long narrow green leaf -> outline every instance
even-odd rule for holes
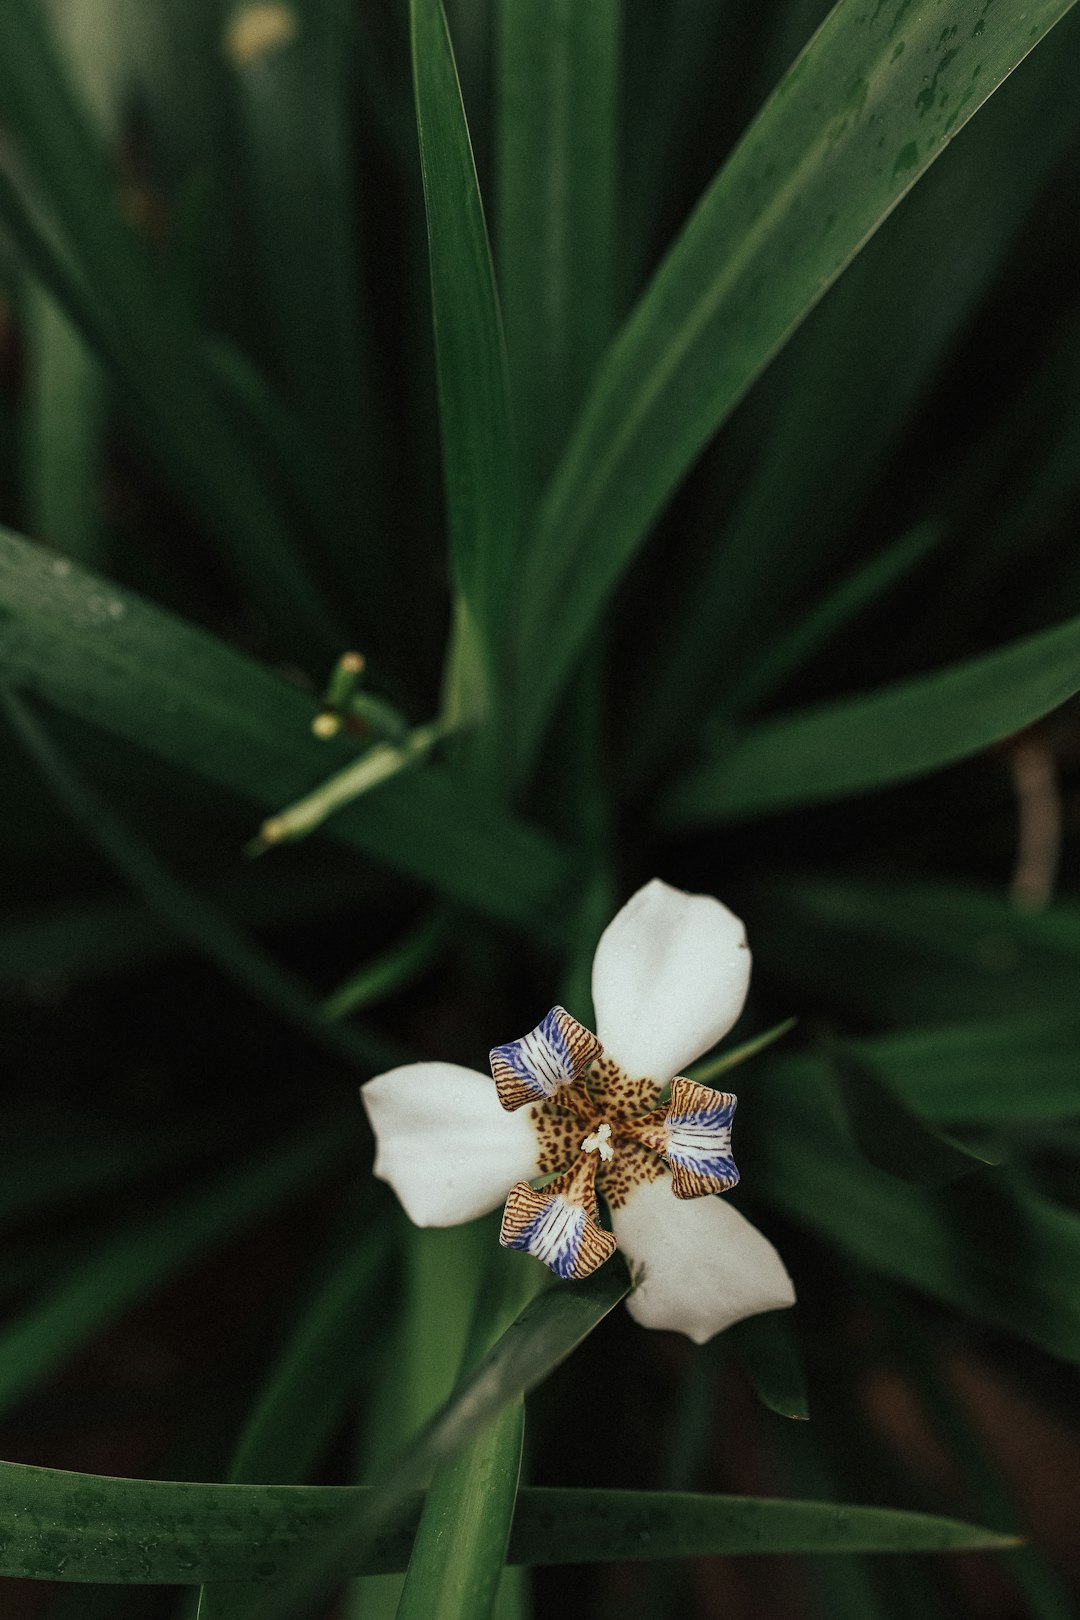
[[[397,610],[394,596],[386,589],[385,550],[376,543],[381,526],[374,474],[376,410],[371,395],[370,359],[361,330],[351,102],[353,64],[357,54],[347,5],[341,0],[310,0],[278,11],[276,28],[258,25],[267,14],[257,3],[238,6],[231,14],[224,40],[240,115],[241,139],[238,160],[245,177],[271,349],[301,422],[316,434],[331,480],[323,493],[334,516],[326,538],[336,544],[344,583],[352,588],[358,602],[379,603],[379,613],[369,614],[372,635]]]
[[[395,1620],[488,1620],[495,1611],[518,1491],[524,1436],[524,1403],[521,1397],[511,1403],[458,1454],[436,1468],[428,1486]],[[503,1255],[490,1267],[485,1287],[481,1288],[461,1369],[470,1369],[484,1351],[489,1350],[517,1314],[543,1284],[523,1257]]]
[[[719,760],[705,764],[676,784],[665,802],[666,816],[677,825],[708,824],[835,799],[924,775],[969,756],[1050,712],[1080,689],[1080,619],[1073,619],[972,660],[870,692],[769,720],[745,733]]]
[[[506,631],[500,618],[505,610],[516,543],[515,455],[510,417],[507,364],[485,220],[453,52],[441,0],[410,0],[414,85],[428,231],[447,516],[455,586],[467,621],[479,632],[483,656],[490,660]]]
[[[81,902],[8,917],[0,929],[0,995],[24,994],[37,981],[69,983],[166,957],[183,948],[181,940],[162,931],[153,912],[138,902],[104,900],[97,902]],[[330,913],[344,904],[368,903],[374,890],[362,877],[356,882],[321,871],[268,871],[265,866],[240,870],[232,878],[206,885],[208,903],[240,927],[257,927]],[[388,981],[381,977],[370,985],[370,996],[361,1004],[369,1005],[386,992]],[[336,1016],[330,1007],[324,1007],[327,1016]]]
[[[365,1231],[359,1243],[354,1241],[319,1284],[273,1368],[242,1435],[229,1470],[230,1483],[298,1484],[308,1479],[326,1445],[363,1366],[365,1317],[370,1319],[373,1287],[383,1273],[389,1250],[385,1235]],[[201,1588],[197,1620],[236,1620],[250,1597],[230,1585],[212,1585]]]
[[[621,0],[501,0],[497,8],[497,254],[524,482],[536,493],[551,470],[593,370],[609,338],[614,317],[616,149]]]
[[[371,1493],[360,1487],[270,1487],[133,1480],[68,1472],[0,1462],[0,1574],[25,1578],[127,1584],[277,1581],[303,1541],[325,1535]],[[888,1509],[815,1502],[651,1492],[528,1488],[521,1490],[510,1551],[511,1562],[534,1565],[680,1557],[799,1552],[829,1553],[973,1550],[1013,1547],[1016,1538],[949,1519]],[[421,1501],[413,1494],[403,1508],[400,1528],[389,1532],[353,1567],[370,1572],[401,1570],[405,1565]]]
[[[119,381],[128,412],[159,462],[211,525],[232,566],[255,600],[311,655],[326,656],[336,638],[332,606],[306,569],[271,491],[271,481],[254,468],[247,444],[221,405],[203,361],[201,340],[190,315],[153,267],[149,251],[117,207],[118,188],[98,138],[73,93],[48,36],[42,9],[27,0],[13,0],[0,11],[0,108],[22,161],[15,175],[0,174],[0,214],[30,264]],[[37,183],[34,192],[23,182],[26,169]]]
[[[798,1091],[772,1081],[756,1095],[758,1155],[754,1172],[755,1190],[771,1203],[873,1269],[1074,1363],[1080,1361],[1080,1306],[1074,1281],[1080,1261],[1080,1216],[1033,1193],[1002,1169],[990,1169],[935,1192],[913,1187],[863,1161],[833,1119],[823,1077],[809,1077]]]
[[[413,1444],[387,1469],[381,1482],[331,1534],[311,1543],[291,1571],[281,1578],[259,1612],[260,1620],[284,1620],[302,1604],[354,1569],[356,1556],[393,1523],[411,1492],[442,1464],[457,1456],[505,1410],[550,1374],[624,1297],[630,1286],[623,1267],[610,1263],[582,1284],[554,1286],[526,1307],[474,1369],[467,1374]]]
[[[861,614],[879,602],[942,541],[945,525],[933,521],[916,526],[846,577],[788,631],[764,649],[722,695],[720,702],[713,706],[708,724],[713,725],[761,706]]]
[[[771,368],[753,424],[745,423],[756,442],[752,468],[728,520],[700,560],[679,571],[671,613],[702,627],[668,640],[644,673],[633,732],[635,777],[659,774],[664,763],[685,748],[686,738],[670,719],[677,711],[690,732],[709,709],[738,713],[741,699],[727,693],[759,668],[760,650],[802,606],[809,588],[833,575],[849,529],[950,351],[961,340],[1031,211],[1031,205],[1075,135],[1080,111],[1071,92],[1080,26],[1075,11],[1062,24],[1062,33],[1012,78],[863,250]],[[970,593],[953,576],[949,620]],[[927,253],[927,242],[948,244],[942,252]],[[1056,421],[1062,396],[1060,384],[1053,394]],[[985,467],[975,488],[986,487]]]
[[[0,1333],[0,1409],[8,1409],[43,1380],[98,1329],[206,1249],[220,1243],[297,1190],[343,1151],[341,1126],[338,1121],[331,1129],[323,1126],[185,1198],[102,1245]]]
[[[6,531],[0,531],[0,677],[178,764],[269,811],[300,797],[351,756],[347,741],[320,742],[309,731],[317,708],[313,698],[211,636]],[[445,770],[427,767],[402,780],[391,781],[340,813],[327,827],[331,836],[490,915],[556,936],[562,923],[556,896],[571,877],[566,857],[544,834],[511,821]]]
[[[482,1434],[461,1456],[439,1468],[426,1494],[396,1620],[488,1620],[497,1598],[517,1496],[524,1434],[524,1409],[520,1400],[502,1411],[486,1434]]]
[[[91,567],[103,563],[103,488],[104,387],[100,369],[77,330],[46,291],[32,286],[29,301],[29,402],[24,463],[29,528],[40,538]]]
[[[287,1017],[321,1043],[360,1066],[394,1064],[402,1055],[396,1044],[360,1027],[333,1022],[325,1015],[313,993],[217,911],[174,877],[154,853],[90,786],[54,744],[43,726],[14,694],[0,686],[0,708],[60,800],[90,842],[97,847],[171,930],[216,964],[276,1016]]]
[[[983,0],[951,0],[914,10],[902,1],[840,0],[708,190],[610,351],[550,489],[526,580],[527,736],[535,739],[576,656],[653,521],[695,458],[761,370],[874,230],[987,97],[1070,7],[1071,0],[1000,4],[984,13]]]
[[[1062,1025],[1075,1024],[1077,971],[1080,964],[1080,907],[1061,902],[1038,914],[1019,909],[999,891],[973,884],[915,881],[873,882],[787,872],[761,888],[755,910],[761,928],[769,930],[769,967],[788,985],[798,984],[800,1000],[809,1007],[820,997],[872,1028],[1023,1018]],[[1034,1048],[1046,1059],[1052,1055],[1054,1038],[1050,1033]]]

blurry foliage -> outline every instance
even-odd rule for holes
[[[489,1533],[469,1540],[470,1606],[434,1576],[422,1528],[407,1601],[472,1619],[489,1610],[511,1511],[511,1557],[616,1560],[532,1575],[538,1613],[883,1616],[1075,1614],[1080,1575],[1071,1506],[1080,1487],[1080,25],[1065,0],[843,0],[788,74],[826,12],[821,0],[6,0],[0,9],[0,999],[8,1090],[0,1139],[0,1406],[11,1461],[142,1479],[382,1486],[383,1496],[242,1498],[0,1470],[0,1613],[194,1615],[312,1612],[320,1568],[380,1573],[351,1586],[340,1611],[392,1614],[409,1530],[382,1516],[447,1453],[402,1450],[453,1389],[483,1275],[504,1263],[487,1227],[418,1235],[370,1181],[356,1085],[400,1057],[451,1057],[476,1068],[562,990],[587,1015],[587,962],[618,899],[655,873],[718,895],[746,919],[756,958],[744,1038],[798,1015],[740,1074],[740,1198],[777,1240],[801,1304],[782,1329],[765,1321],[697,1350],[605,1315],[621,1290],[546,1295],[526,1367],[495,1346],[498,1422],[435,1476],[439,1511],[485,1531],[474,1483],[520,1451],[520,1394],[528,1403],[526,1488],[493,1507]],[[384,779],[311,836],[245,859],[262,820],[315,792],[374,742],[363,713],[390,718]],[[333,662],[349,647],[377,702],[323,741],[311,733]],[[991,1543],[947,1520],[972,1520],[1032,1541],[989,1559],[905,1551]],[[443,717],[461,732],[416,759],[393,755],[399,728]],[[740,1505],[722,1496],[806,1498],[938,1516]],[[505,1620],[529,1613],[529,1584],[508,1572],[493,1610]],[[267,1582],[307,1539],[314,1563]],[[780,1552],[791,1557],[699,1561],[692,1553]]]

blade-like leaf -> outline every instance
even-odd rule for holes
[[[316,702],[275,674],[198,629],[8,532],[0,531],[0,677],[198,774],[269,811],[300,797],[351,756],[347,742],[317,740],[310,733]],[[563,921],[554,896],[569,876],[562,855],[545,835],[513,823],[444,770],[428,767],[362,798],[328,823],[331,835],[371,857],[503,919],[558,934]]]
[[[103,1325],[209,1247],[222,1242],[302,1186],[344,1151],[340,1121],[331,1128],[321,1127],[204,1188],[103,1244],[56,1283],[51,1291],[6,1325],[0,1335],[0,1409],[7,1409],[48,1376],[74,1350]]]
[[[877,1028],[1020,1017],[1059,1025],[1059,1033],[1040,1038],[1034,1051],[1049,1059],[1075,1025],[1077,972],[1080,967],[1080,907],[1061,902],[1038,914],[1019,909],[998,892],[971,884],[920,882],[867,882],[787,873],[764,886],[757,895],[756,927],[768,933],[768,966],[808,1006],[821,997]]]
[[[614,314],[616,163],[616,138],[621,0],[500,0],[496,13],[498,47],[497,107],[498,263],[524,480],[530,491],[538,491],[551,470],[594,367],[609,338]]]
[[[302,1541],[328,1532],[372,1493],[361,1487],[270,1487],[134,1480],[61,1471],[0,1462],[0,1574],[37,1579],[128,1584],[276,1581]],[[521,1490],[509,1554],[510,1562],[534,1565],[776,1552],[884,1552],[994,1549],[1016,1545],[1014,1537],[945,1518],[874,1507],[678,1493],[528,1488]],[[403,1508],[400,1528],[389,1532],[352,1568],[372,1572],[404,1569],[421,1501],[414,1494]]]
[[[0,211],[22,253],[121,384],[125,405],[152,452],[213,527],[220,546],[249,591],[309,652],[326,654],[336,638],[331,605],[301,560],[266,480],[254,466],[244,436],[236,432],[203,363],[201,342],[187,311],[155,272],[149,251],[117,207],[118,187],[96,133],[89,123],[55,54],[42,9],[26,0],[12,0],[0,10],[0,112],[18,153],[17,184],[6,170],[0,175]],[[37,184],[35,193],[25,182],[24,166]]]
[[[728,1346],[742,1366],[760,1399],[770,1410],[790,1419],[807,1420],[810,1416],[804,1373],[788,1312],[767,1312],[736,1323],[725,1335]]]
[[[826,1064],[837,1085],[854,1141],[873,1166],[925,1187],[942,1187],[981,1168],[989,1161],[930,1127],[886,1081],[864,1053],[853,1051],[847,1043],[829,1041],[825,1053]]]
[[[980,657],[848,699],[842,699],[769,720],[746,732],[719,760],[701,766],[677,783],[665,802],[666,815],[677,825],[706,824],[840,798],[924,775],[973,754],[1048,713],[1080,689],[1080,619],[1073,619]]]
[[[1074,137],[1080,111],[1070,93],[1080,27],[1074,11],[1051,46],[1024,65],[878,232],[776,362],[754,407],[755,421],[732,426],[755,437],[753,464],[732,512],[696,564],[674,571],[672,614],[689,632],[664,641],[661,656],[645,669],[632,735],[637,777],[653,774],[685,748],[686,732],[671,723],[674,711],[690,732],[709,707],[739,714],[744,680],[756,704],[755,682],[768,686],[771,639],[816,584],[835,577],[849,529],[949,353],[962,337],[1030,214],[1032,202]],[[955,622],[958,604],[980,600],[955,580],[941,609]],[[1059,381],[1051,420],[1059,420],[1062,389]],[[866,532],[861,523],[851,535],[860,550]],[[975,490],[989,482],[983,467]],[[949,457],[949,485],[957,471]]]
[[[89,841],[105,856],[173,933],[187,941],[277,1016],[287,1017],[321,1043],[361,1066],[393,1064],[401,1060],[402,1051],[392,1042],[356,1026],[335,1023],[325,1015],[312,991],[171,873],[152,851],[91,787],[58,748],[29,708],[10,691],[0,687],[0,709],[51,787]]]
[[[520,1400],[503,1410],[488,1430],[463,1451],[462,1455],[438,1469],[425,1497],[396,1617],[402,1620],[488,1620],[496,1600],[515,1509],[524,1437],[524,1408]]]
[[[381,1482],[331,1534],[310,1544],[291,1570],[277,1581],[273,1593],[259,1610],[260,1620],[285,1620],[301,1605],[355,1568],[355,1556],[393,1523],[411,1491],[442,1464],[457,1456],[505,1410],[547,1377],[627,1294],[630,1285],[623,1265],[611,1260],[584,1283],[553,1286],[527,1306],[471,1372],[467,1373],[423,1432],[386,1471]]]
[[[754,1168],[754,1189],[772,1204],[873,1269],[1072,1362],[1080,1361],[1080,1305],[1074,1281],[1080,1261],[1080,1216],[1032,1192],[1003,1169],[992,1169],[934,1191],[911,1186],[865,1161],[834,1120],[824,1074],[806,1075],[798,1090],[772,1075],[756,1094],[757,1152]]]
[[[300,421],[314,433],[326,462],[328,481],[321,494],[329,516],[324,541],[339,553],[342,584],[353,591],[358,607],[378,602],[378,613],[367,612],[366,634],[381,639],[401,605],[385,576],[386,551],[377,542],[383,523],[376,497],[375,438],[370,428],[380,419],[371,395],[370,359],[359,315],[352,107],[353,67],[358,53],[347,5],[340,0],[320,0],[279,12],[279,27],[259,33],[250,26],[251,9],[237,8],[225,29],[224,48],[239,113],[241,139],[237,156],[250,209],[257,262],[256,287],[262,291],[270,348]]]
[[[238,1444],[229,1471],[230,1483],[292,1484],[306,1481],[330,1438],[363,1365],[365,1318],[370,1316],[373,1288],[384,1272],[389,1246],[385,1235],[366,1231],[338,1260],[310,1300],[272,1370]],[[217,1584],[201,1588],[197,1620],[230,1620],[243,1614],[252,1597],[234,1586]]]
[[[428,232],[447,514],[454,579],[467,622],[478,628],[483,652],[490,658],[499,641],[516,540],[515,470],[506,358],[486,226],[453,52],[441,0],[410,0],[415,97]]]
[[[550,489],[526,579],[527,736],[535,738],[571,665],[649,527],[697,455],[768,361],[897,202],[991,93],[1070,7],[1071,0],[1000,4],[985,13],[982,0],[946,0],[932,7],[841,0],[717,175],[607,356]]]

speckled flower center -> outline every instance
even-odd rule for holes
[[[534,1106],[531,1111],[539,1142],[540,1175],[562,1174],[582,1159],[609,1207],[621,1207],[634,1187],[663,1175],[663,1108],[657,1108],[660,1088],[654,1081],[631,1078],[604,1054],[592,1062],[582,1079],[560,1090],[558,1101],[550,1100]]]

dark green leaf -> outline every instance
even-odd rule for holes
[[[385,1470],[381,1482],[329,1536],[311,1543],[290,1572],[279,1579],[272,1595],[259,1610],[260,1620],[285,1620],[297,1607],[355,1568],[353,1559],[394,1522],[410,1492],[444,1463],[457,1456],[506,1409],[549,1375],[630,1291],[624,1266],[611,1260],[584,1283],[554,1285],[527,1306],[471,1372],[467,1373],[417,1439]]]
[[[854,1140],[871,1164],[902,1179],[926,1187],[942,1187],[985,1166],[987,1160],[927,1125],[897,1092],[893,1090],[864,1053],[855,1052],[843,1042],[830,1042],[825,1051],[826,1064],[835,1078]]]
[[[924,775],[970,756],[1048,713],[1080,689],[1080,619],[1074,619],[974,659],[863,694],[767,720],[740,737],[718,760],[704,764],[677,783],[665,802],[666,816],[677,825],[709,824],[840,798]]]
[[[741,1365],[762,1402],[778,1415],[792,1419],[808,1420],[809,1411],[804,1372],[788,1312],[768,1312],[741,1320],[728,1330],[725,1336],[727,1344]]]
[[[312,992],[173,874],[80,776],[25,704],[10,691],[0,687],[0,707],[56,794],[91,843],[106,857],[175,934],[195,947],[276,1015],[291,1019],[315,1039],[362,1067],[394,1065],[403,1054],[396,1044],[355,1026],[336,1024],[325,1015]]]
[[[295,1192],[345,1150],[340,1123],[330,1128],[323,1126],[252,1162],[111,1239],[55,1282],[52,1290],[7,1324],[0,1335],[0,1408],[9,1409],[106,1323],[210,1247],[220,1243]]]
[[[193,1584],[202,1581],[278,1580],[300,1544],[328,1533],[371,1494],[362,1488],[247,1486],[119,1479],[2,1463],[0,1467],[0,1570],[4,1575],[89,1582]],[[534,1489],[522,1490],[509,1554],[511,1561],[533,1565],[777,1552],[883,1552],[993,1549],[1015,1545],[1015,1538],[931,1515],[829,1503],[649,1492]],[[413,1495],[402,1513],[402,1528],[383,1535],[375,1549],[351,1567],[371,1572],[404,1569],[421,1501]]]
[[[0,677],[208,779],[268,811],[299,798],[351,757],[347,741],[319,742],[309,730],[318,708],[313,698],[213,637],[8,532],[0,531]],[[507,921],[557,935],[562,925],[555,894],[570,876],[563,855],[545,835],[512,822],[445,770],[429,766],[382,787],[338,814],[327,826],[331,835],[369,856]]]
[[[779,1066],[755,1094],[756,1140],[753,1187],[763,1198],[869,1267],[1072,1362],[1080,1362],[1080,1302],[1074,1282],[1080,1261],[1080,1216],[1030,1191],[1005,1169],[992,1169],[939,1190],[920,1189],[874,1168],[858,1153],[834,1119],[825,1074],[801,1074],[796,1086]]]
[[[510,420],[507,364],[485,220],[453,53],[441,0],[410,0],[416,109],[427,216],[447,513],[454,577],[466,622],[479,632],[481,647],[488,660],[505,637],[504,613],[516,540],[515,456]]]
[[[987,97],[1070,7],[1071,0],[1039,0],[1038,5],[998,7],[984,19],[981,0],[950,0],[915,12],[906,5],[842,0],[762,110],[703,198],[607,356],[549,491],[527,577],[527,734],[537,735],[572,664],[650,526],[698,454],[773,355],[874,230]]]
[[[537,492],[551,470],[593,370],[609,338],[614,317],[616,149],[621,0],[501,0],[496,9],[498,49],[497,107],[498,263],[524,478],[530,491]]]

